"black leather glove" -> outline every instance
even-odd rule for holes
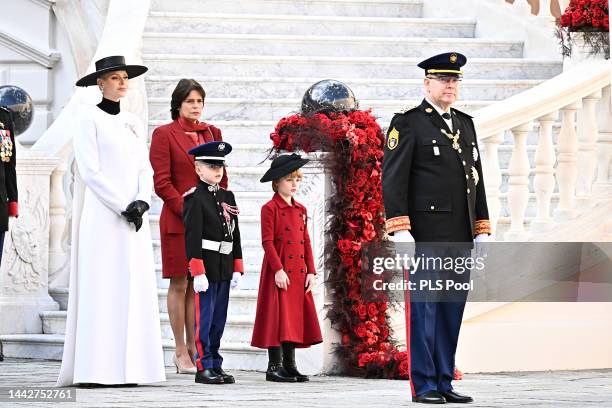
[[[138,217],[130,220],[128,221],[134,223],[137,233],[142,226],[143,222],[143,221],[142,217]]]
[[[141,200],[136,200],[129,204],[124,212],[121,213],[127,218],[132,217],[142,217],[145,212],[149,209],[149,205],[145,202]]]
[[[143,222],[142,215],[149,209],[149,205],[145,202],[141,200],[136,200],[128,205],[125,211],[121,213],[130,223],[134,223],[137,232],[141,227]]]

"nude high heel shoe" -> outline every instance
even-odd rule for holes
[[[177,357],[175,353],[172,358],[172,361],[176,368],[176,373],[181,374],[192,374],[192,375],[197,373],[197,368],[195,367],[186,368],[182,368],[179,363],[179,362]]]

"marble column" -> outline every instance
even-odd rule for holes
[[[320,373],[328,373],[332,371],[336,362],[333,350],[334,343],[338,343],[340,339],[336,331],[332,328],[329,320],[325,318],[327,307],[333,303],[333,299],[324,284],[328,277],[328,272],[324,268],[326,242],[325,227],[330,218],[326,198],[333,194],[331,176],[321,163],[326,153],[313,153],[305,156],[312,161],[302,168],[304,176],[297,199],[307,207],[308,217],[307,223],[313,251],[315,267],[317,272],[317,284],[313,293],[323,337],[323,343],[312,347],[305,353],[296,352],[298,366],[302,370],[311,374]]]

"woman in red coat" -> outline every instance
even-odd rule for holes
[[[261,216],[262,244],[265,251],[260,279],[255,323],[251,346],[268,349],[269,361],[265,380],[280,382],[307,382],[309,378],[298,371],[295,360],[295,347],[303,348],[323,342],[315,306],[311,291],[316,282],[316,274],[310,240],[307,228],[307,215],[305,207],[293,199],[303,175],[299,169],[309,161],[296,154],[279,156],[272,162],[271,167],[264,175],[260,182],[273,181],[272,186],[275,193],[272,199],[262,207]]]
[[[171,104],[172,122],[154,129],[150,150],[150,159],[154,172],[154,186],[156,194],[164,201],[160,217],[160,231],[163,278],[170,279],[167,300],[169,317],[175,340],[176,350],[173,361],[179,373],[195,374],[196,368],[193,362],[195,353],[194,326],[194,294],[192,281],[188,281],[188,264],[185,251],[184,230],[182,219],[184,193],[197,185],[198,177],[194,169],[194,157],[187,152],[194,147],[207,142],[223,140],[219,128],[199,121],[204,106],[205,92],[201,85],[193,79],[181,79],[172,93]],[[227,176],[224,169],[220,186],[227,189]]]

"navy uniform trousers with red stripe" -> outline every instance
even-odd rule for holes
[[[424,290],[411,295],[409,290],[405,292],[406,309],[405,313],[406,323],[407,342],[409,350],[410,381],[412,396],[419,396],[429,391],[448,392],[453,389],[451,383],[454,377],[455,355],[467,295],[466,291],[453,293]],[[421,270],[412,275],[405,271],[405,280],[416,280],[417,288],[421,279],[430,279],[434,280],[442,276],[439,271],[427,270]],[[417,253],[432,257],[440,257],[439,249],[434,249],[421,246],[417,244]],[[470,255],[470,250],[460,249],[451,249],[453,257],[466,257]],[[468,281],[470,273],[468,269],[459,278],[455,277],[456,281]],[[446,249],[444,256],[450,255]]]
[[[208,368],[217,368],[222,366],[223,359],[219,352],[221,340],[226,322],[230,288],[230,281],[221,281],[217,282],[210,282],[208,290],[196,294],[195,301],[195,331],[197,355],[196,356],[196,363],[197,369],[201,371]]]

